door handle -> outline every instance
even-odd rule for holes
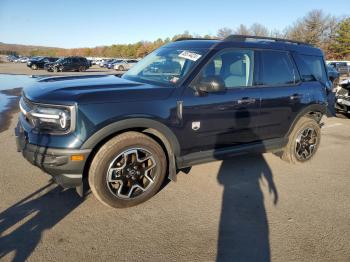
[[[298,94],[294,94],[290,96],[290,99],[293,100],[298,100],[302,98],[302,95]]]
[[[252,98],[248,98],[247,97],[237,100],[237,103],[240,104],[251,104],[256,102],[256,99]]]

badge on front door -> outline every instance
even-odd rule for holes
[[[192,128],[195,132],[196,131],[200,129],[200,122],[198,121],[194,122],[192,122]]]

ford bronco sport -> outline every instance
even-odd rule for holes
[[[82,181],[86,176],[93,194],[104,204],[113,207],[127,207],[137,205],[152,197],[160,188],[165,179],[176,180],[177,171],[200,163],[228,158],[244,153],[279,152],[283,160],[293,163],[302,163],[311,159],[319,147],[321,118],[327,111],[327,94],[330,89],[322,51],[307,44],[283,39],[233,35],[223,40],[197,39],[182,39],[168,44],[152,52],[121,77],[110,75],[49,77],[41,79],[31,86],[24,88],[20,103],[21,112],[16,130],[17,146],[25,158],[52,176],[56,182],[64,187],[76,187],[78,192],[82,193]]]

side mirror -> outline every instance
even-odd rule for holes
[[[217,92],[222,92],[226,90],[225,85],[225,83],[218,77],[212,76],[210,77],[206,77],[199,80],[197,86],[198,86],[198,90],[206,93]]]

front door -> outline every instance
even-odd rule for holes
[[[214,92],[198,94],[190,87],[187,87],[183,95],[183,124],[182,129],[183,133],[182,137],[184,153],[212,149],[221,149],[227,147],[259,141],[260,139],[256,133],[256,119],[259,115],[260,99],[260,88],[253,87],[254,79],[254,51],[249,50],[234,49],[218,53],[203,69],[200,73],[197,79],[202,79],[214,77],[222,82],[226,89],[224,92]]]

